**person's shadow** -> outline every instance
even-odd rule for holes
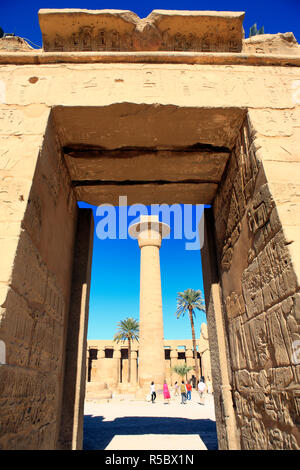
[[[158,417],[125,417],[117,418],[112,421],[103,421],[103,416],[98,416],[84,415],[84,429],[83,450],[105,450],[115,435],[131,435],[162,434],[191,435],[198,434],[208,450],[218,450],[216,427],[216,422],[209,419],[199,419],[199,420],[180,418]]]

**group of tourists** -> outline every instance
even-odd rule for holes
[[[181,398],[181,404],[186,404],[191,398],[192,390],[193,386],[192,385],[191,380],[186,382],[183,379],[180,386],[176,380],[174,387],[174,396],[179,396],[179,391]],[[201,405],[204,405],[204,392],[210,392],[210,386],[206,385],[203,376],[198,382],[197,386],[197,390],[199,395]],[[166,381],[164,381],[163,388],[163,394],[165,403],[169,403],[171,398],[170,392]],[[152,380],[150,387],[151,400],[153,404],[156,399],[156,394],[155,385]]]

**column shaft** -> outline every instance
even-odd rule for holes
[[[163,339],[163,322],[162,305],[161,284],[159,251],[159,247],[154,245],[141,246],[140,296],[140,342],[139,351],[139,383],[141,387],[149,385],[152,380],[158,385],[162,386],[165,376],[164,346]]]

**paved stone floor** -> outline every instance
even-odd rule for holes
[[[169,404],[164,404],[163,399],[158,397],[156,403],[139,401],[124,397],[124,399],[116,398],[109,402],[85,401],[84,430],[84,442],[83,449],[88,450],[212,450],[217,450],[217,440],[213,399],[212,395],[206,395],[204,405],[199,404],[198,394],[193,391],[192,400],[185,405],[180,404],[180,397],[174,397]]]

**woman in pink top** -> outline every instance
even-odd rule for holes
[[[167,383],[166,382],[165,380],[163,386],[163,391],[164,399],[169,401],[166,402],[169,403],[170,397],[171,399],[170,394]]]

